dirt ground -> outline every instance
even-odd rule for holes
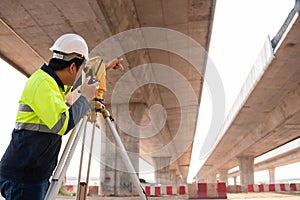
[[[281,200],[279,199],[286,200],[300,200],[300,191],[292,193],[291,192],[287,193],[273,193],[269,192],[261,193],[229,193],[227,194],[228,198],[226,199],[231,200],[243,200],[241,199],[250,200]],[[87,197],[87,200],[140,200],[140,198],[138,197]],[[150,197],[148,197],[148,200],[167,200],[171,199],[182,200],[187,200],[189,196],[185,195],[174,195],[170,196]],[[58,195],[57,200],[74,200],[77,198],[75,197],[59,196]],[[5,199],[0,196],[0,200],[4,200]]]
[[[287,200],[300,200],[300,191],[293,193],[273,193],[269,192],[261,193],[233,193],[227,194],[228,198],[226,199],[231,200],[239,200],[243,199],[250,200],[278,200],[282,199]],[[140,198],[138,197],[87,197],[88,200],[140,200]],[[148,197],[148,200],[166,200],[170,199],[183,200],[187,200],[189,196],[185,195],[174,195],[170,196],[150,197]],[[58,197],[57,200],[75,200],[75,197]]]

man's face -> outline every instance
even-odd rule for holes
[[[66,78],[66,83],[64,83],[65,85],[72,86],[74,83],[78,75],[78,72],[82,70],[77,70],[75,63],[73,63],[68,67],[67,71],[68,69],[68,74]]]

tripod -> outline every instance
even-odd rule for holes
[[[54,200],[57,194],[62,183],[62,181],[66,174],[67,169],[69,165],[80,137],[84,129],[84,137],[86,130],[86,126],[89,116],[93,124],[93,128],[91,148],[90,152],[89,159],[86,183],[80,183],[83,152],[82,148],[78,181],[77,194],[76,200],[85,200],[86,198],[90,167],[91,158],[95,128],[96,114],[100,112],[109,126],[113,134],[116,144],[120,149],[121,156],[130,175],[134,185],[136,188],[141,199],[147,200],[146,194],[143,188],[140,184],[139,179],[131,162],[124,146],[117,131],[115,126],[114,121],[110,114],[105,107],[100,101],[95,101],[95,110],[91,111],[91,110],[85,115],[79,124],[72,131],[56,169],[52,179],[48,190],[44,200]]]

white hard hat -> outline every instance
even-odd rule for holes
[[[88,60],[88,47],[86,41],[80,36],[76,34],[69,33],[63,35],[58,38],[50,49],[50,50],[54,52],[53,57],[63,59],[63,55],[59,55],[59,53],[68,54],[78,54],[82,56],[87,60]]]

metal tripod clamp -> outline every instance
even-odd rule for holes
[[[90,105],[92,112],[97,113],[98,113],[98,112],[102,114],[104,118],[110,117],[113,122],[113,120],[109,112],[105,107],[104,102],[103,104],[104,100],[105,99],[100,99],[96,98],[90,102]]]

